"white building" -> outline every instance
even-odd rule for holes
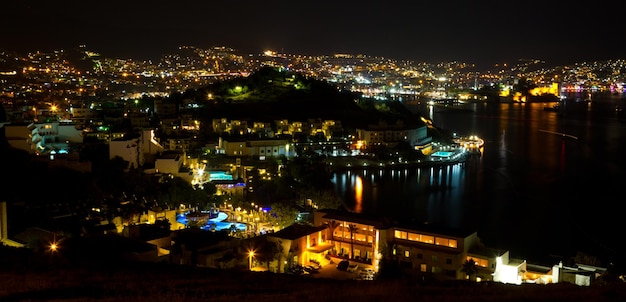
[[[371,125],[366,129],[357,129],[357,138],[364,143],[363,144],[368,146],[390,144],[401,142],[406,142],[417,150],[421,150],[429,147],[433,137],[428,136],[426,125],[415,128],[411,128],[405,127],[402,123],[393,125],[388,125],[385,123],[380,123],[377,125]]]
[[[294,146],[289,140],[283,139],[248,140],[236,141],[227,141],[220,138],[220,143],[218,147],[219,151],[223,151],[221,153],[231,156],[251,156],[249,157],[258,156],[259,158],[270,157],[276,157],[284,155],[288,158],[294,157],[296,154]]]
[[[71,144],[81,144],[83,140],[82,130],[74,123],[52,122],[47,122],[43,123],[30,123],[4,124],[5,135],[10,146],[19,149],[26,151],[32,154],[47,154],[52,152],[57,153],[67,152]]]
[[[137,168],[142,166],[147,162],[155,162],[156,156],[164,151],[164,149],[156,139],[154,135],[154,130],[145,130],[131,138],[124,138],[111,141],[109,145],[109,159],[112,159],[118,156],[129,163],[128,168]]]

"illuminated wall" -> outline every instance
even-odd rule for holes
[[[533,89],[530,90],[529,93],[534,96],[547,95],[551,95],[558,96],[560,95],[559,88],[559,84],[555,83],[553,83],[549,86],[537,87]]]

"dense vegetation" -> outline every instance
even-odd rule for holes
[[[246,77],[236,78],[215,83],[208,86],[196,89],[190,89],[182,93],[175,93],[168,100],[172,102],[183,103],[186,99],[202,105],[202,109],[195,112],[199,118],[210,120],[216,118],[225,118],[268,122],[272,123],[276,120],[305,121],[309,119],[338,120],[349,129],[375,124],[382,120],[393,123],[400,119],[410,125],[421,123],[418,115],[414,115],[401,103],[397,101],[381,101],[364,97],[358,93],[342,90],[328,82],[311,78],[298,73],[272,67],[265,67]]]

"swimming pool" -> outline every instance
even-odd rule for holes
[[[455,153],[454,152],[442,151],[436,151],[436,152],[431,155],[431,156],[436,157],[446,157],[446,158],[451,156]]]
[[[201,227],[201,229],[206,230],[214,229],[218,231],[226,229],[230,229],[233,226],[239,230],[244,232],[247,228],[247,224],[243,223],[225,221],[228,217],[227,213],[222,212],[218,212],[217,217],[209,219],[206,225]],[[187,220],[186,215],[189,213],[177,214],[177,222],[182,224],[187,225]]]

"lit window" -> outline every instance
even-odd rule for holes
[[[404,254],[405,257],[409,257],[410,255],[410,253],[407,249],[404,253]]]
[[[476,266],[484,267],[488,267],[489,262],[487,259],[483,259],[474,257],[469,257],[469,256],[465,259],[470,260],[474,260]]]
[[[396,230],[394,235],[395,235],[396,238],[403,239],[407,239],[407,232]]]

